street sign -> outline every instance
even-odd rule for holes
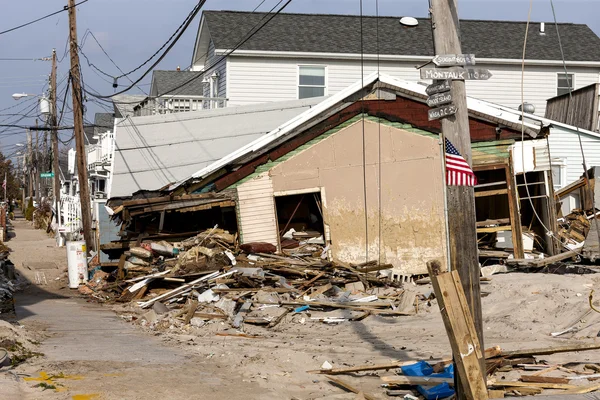
[[[444,92],[446,93],[441,93],[435,94],[431,96],[427,99],[427,105],[430,107],[436,107],[445,104],[451,103],[453,99],[452,96],[450,92]]]
[[[428,117],[429,121],[435,120],[449,116],[455,114],[457,111],[457,107],[452,104],[444,106],[428,110]]]
[[[449,80],[445,80],[445,81],[438,83],[434,83],[430,85],[426,88],[426,94],[430,96],[437,93],[448,92],[451,88],[451,81]]]
[[[471,65],[475,65],[475,54],[458,54],[460,55],[452,54],[447,55],[437,55],[433,58],[432,62],[437,66],[454,66]]]
[[[44,173],[40,173],[40,177],[43,178],[52,178],[54,177],[54,173],[52,172],[42,172]]]
[[[492,75],[490,71],[486,69],[478,68],[448,67],[450,68],[424,68],[420,69],[420,75],[421,79],[425,79],[444,80],[448,79],[453,80],[488,80]]]

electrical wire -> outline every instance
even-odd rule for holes
[[[582,159],[582,165],[584,172],[584,174],[592,203],[593,212],[596,213],[596,207],[594,194],[590,184],[589,183],[589,177],[583,145],[579,126],[576,126],[577,135]],[[550,0],[551,7],[555,26],[564,70],[567,81],[569,76],[568,72],[561,39],[553,0]],[[569,97],[566,112],[567,116],[569,113],[572,101],[572,82],[568,82],[569,86],[568,91]],[[596,222],[596,229],[599,242],[600,244],[600,223]]]
[[[31,21],[12,28],[2,31],[0,31],[0,35],[8,33],[19,29],[30,25],[48,18],[63,12],[67,11],[72,7],[66,6],[62,9]],[[90,0],[83,0],[78,3],[73,5],[76,7],[86,2]]]
[[[102,51],[105,55],[117,69],[122,75],[121,76],[121,77],[126,76],[129,81],[133,84],[133,80],[130,79],[128,75],[126,75],[123,71],[110,56],[106,50],[104,48],[91,30],[87,29],[87,33],[91,36]],[[147,94],[144,90],[139,87],[144,85],[137,85],[134,87],[136,87],[143,93]],[[84,44],[82,42],[80,49],[80,51]]]
[[[257,33],[290,4],[293,0],[287,0],[283,6],[273,14],[263,23],[259,26],[260,22],[255,25],[249,32],[247,37],[242,40],[233,48],[221,56],[207,67],[205,72],[200,72],[195,76],[186,81],[181,84],[155,96],[158,97],[169,94],[181,88],[202,77],[213,67],[225,59],[231,54],[245,43]],[[120,94],[127,92],[132,86],[126,89],[111,95],[99,95],[85,92],[97,98],[103,99],[107,99]],[[265,14],[265,16],[260,20],[263,21],[271,12]],[[284,1],[280,0],[272,10]],[[140,78],[135,82],[138,83],[143,78]],[[120,104],[128,104],[123,102]],[[258,29],[254,29],[258,26]],[[134,102],[130,103],[134,105]],[[149,69],[146,74],[150,71]]]
[[[364,103],[364,99],[361,99],[361,111],[362,133],[362,156],[363,178],[364,209],[365,229],[365,263],[369,262],[369,245],[368,222],[367,184],[366,161],[366,143],[365,126]],[[363,1],[359,0],[360,6],[360,50],[361,56],[360,60],[361,82],[361,87],[364,88],[364,48],[363,25]]]
[[[535,217],[538,221],[545,231],[547,236],[555,240],[568,251],[572,250],[565,246],[562,242],[543,222],[537,211],[531,198],[531,194],[529,188],[529,184],[527,181],[527,173],[523,167],[523,173],[524,185],[528,200]],[[521,85],[520,89],[521,93],[521,104],[524,104],[524,84],[525,62],[527,42],[533,4],[533,0],[530,0],[528,15],[525,32],[522,55],[521,74]],[[522,148],[521,149],[522,165],[525,166],[525,153],[523,143],[524,143],[525,119],[525,115],[524,107],[521,105],[521,139]],[[548,201],[554,201],[554,199],[549,197]],[[555,215],[550,217],[555,218]]]
[[[149,71],[153,69],[168,53],[177,42],[189,26],[204,4],[207,0],[200,0],[177,29],[161,47],[149,58],[137,67],[128,72],[116,77],[118,79],[129,75],[137,71],[143,67],[153,59],[166,47],[167,47],[165,51],[153,65],[142,76],[136,83],[145,77]]]

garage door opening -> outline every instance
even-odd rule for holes
[[[325,245],[324,222],[322,211],[322,205],[320,192],[293,195],[277,196],[275,200],[280,246],[281,250],[290,249],[307,248]]]

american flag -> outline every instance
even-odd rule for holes
[[[447,185],[462,186],[475,186],[477,182],[476,176],[466,160],[462,157],[458,151],[446,137],[445,140],[445,150],[446,172],[446,177]]]

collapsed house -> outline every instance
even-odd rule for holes
[[[330,259],[358,263],[376,260],[381,264],[393,264],[395,276],[426,274],[426,260],[445,257],[446,242],[443,160],[439,137],[440,122],[428,120],[425,86],[374,74],[307,109],[266,133],[254,136],[252,141],[241,142],[235,137],[229,140],[239,144],[234,151],[213,158],[173,153],[172,158],[204,165],[188,178],[158,180],[164,189],[138,192],[129,199],[110,199],[109,204],[123,225],[120,241],[103,245],[104,251],[124,251],[130,242],[145,239],[176,239],[215,225],[238,232],[241,243],[262,242],[273,244],[281,251],[309,244],[321,244]],[[559,246],[546,232],[556,232],[552,176],[544,127],[522,121],[517,113],[504,113],[492,103],[469,99],[469,116],[473,153],[473,164],[479,183],[475,190],[480,247],[484,256],[524,258],[525,253],[553,255]],[[217,140],[234,130],[223,121],[205,135]],[[241,115],[237,127],[254,125],[260,119],[250,113]],[[116,192],[123,197],[138,178],[128,177]],[[134,165],[121,149],[121,156],[116,156],[115,169],[122,162]],[[182,223],[194,229],[184,232]],[[215,110],[210,113],[223,113],[230,110]],[[163,132],[159,124],[155,131]]]

